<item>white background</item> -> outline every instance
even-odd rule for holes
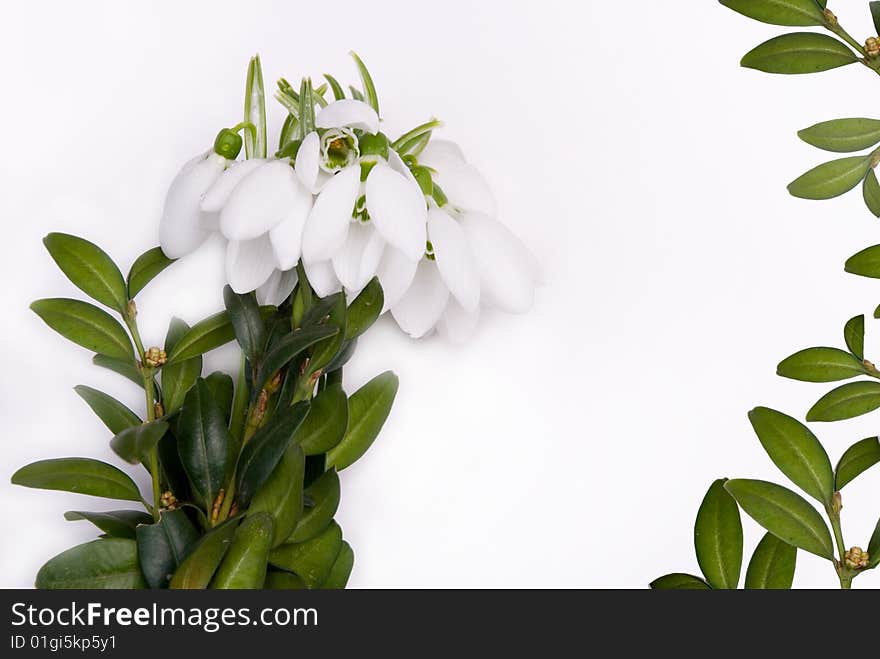
[[[823,157],[795,138],[795,131],[823,119],[871,114],[878,82],[857,65],[821,76],[779,78],[737,68],[740,55],[781,30],[746,20],[715,3],[529,2],[338,2],[328,4],[283,2],[21,3],[5,6],[1,110],[5,155],[0,164],[2,354],[0,480],[0,582],[27,587],[44,559],[95,534],[86,523],[64,523],[62,511],[119,504],[8,486],[8,474],[27,461],[81,454],[115,462],[107,432],[71,388],[79,382],[107,390],[135,408],[142,403],[136,386],[90,365],[88,353],[52,334],[26,306],[36,297],[81,296],[55,268],[39,240],[54,229],[98,241],[126,268],[141,251],[154,245],[164,191],[181,163],[208,146],[219,128],[239,121],[247,57],[261,53],[266,81],[331,72],[351,82],[357,77],[346,52],[357,49],[376,78],[389,134],[438,115],[495,187],[504,218],[545,263],[548,281],[529,316],[490,315],[471,344],[455,349],[436,339],[414,343],[385,321],[367,335],[345,377],[350,391],[385,368],[399,373],[402,386],[391,419],[369,455],[344,474],[340,521],[358,557],[351,585],[359,587],[643,587],[662,572],[697,570],[691,537],[694,514],[709,483],[719,475],[781,479],[746,422],[747,409],[763,403],[799,416],[829,387],[783,381],[773,374],[779,358],[809,345],[842,345],[842,323],[880,302],[877,284],[842,273],[844,258],[876,241],[876,223],[855,195],[822,204],[789,198],[784,185]],[[221,307],[219,250],[215,244],[165,272],[139,299],[145,341],[159,344],[171,314],[193,322]],[[844,520],[848,543],[865,545],[876,520],[876,472],[846,487]],[[849,443],[876,432],[875,416],[818,428],[834,462]],[[797,584],[834,587],[831,565],[800,552]],[[864,3],[837,3],[842,20],[860,37],[872,29]],[[229,350],[211,355],[208,366],[229,367],[235,358]],[[761,535],[746,520],[747,553]],[[273,100],[270,118],[276,132],[284,114]],[[877,334],[871,327],[867,354],[876,356]],[[873,574],[856,585],[879,583]]]

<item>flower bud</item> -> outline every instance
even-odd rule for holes
[[[160,501],[161,506],[166,509],[174,509],[177,505],[177,500],[172,491],[168,490],[161,494]]]
[[[865,45],[865,50],[868,57],[873,58],[880,56],[880,38],[875,37],[871,37],[866,40]]]
[[[166,352],[157,347],[150,347],[144,354],[143,361],[146,366],[153,368],[158,368],[165,364],[167,360]]]
[[[832,510],[835,515],[839,515],[839,514],[843,507],[842,502],[842,498],[841,493],[838,491],[833,494],[831,505]]]
[[[224,128],[218,133],[213,146],[214,152],[228,160],[233,160],[237,157],[241,150],[243,141],[241,136],[236,132],[228,128]]]
[[[850,569],[863,569],[867,567],[869,563],[869,554],[856,545],[846,552],[844,559],[845,566]]]

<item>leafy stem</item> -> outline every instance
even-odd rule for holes
[[[824,12],[826,24],[826,28],[853,48],[856,52],[862,56],[861,62],[867,67],[871,69],[880,76],[880,62],[869,56],[863,45],[856,40],[851,34],[841,26],[838,19],[834,13],[825,8]]]

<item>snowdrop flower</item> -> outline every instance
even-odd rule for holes
[[[331,103],[319,111],[315,119],[316,130],[305,136],[296,155],[296,172],[301,184],[317,195],[302,236],[302,256],[307,275],[316,292],[323,296],[343,288],[353,294],[362,289],[377,272],[394,270],[399,261],[412,270],[425,251],[427,206],[418,184],[400,158],[389,146],[387,138],[379,131],[379,118],[374,109],[364,102],[352,99],[343,99]]]
[[[403,296],[391,306],[391,312],[400,327],[414,338],[424,336],[434,329],[454,343],[462,342],[472,334],[478,322],[480,306],[493,306],[512,313],[523,313],[531,307],[539,271],[534,257],[518,238],[494,218],[497,207],[490,189],[478,171],[466,161],[460,149],[452,142],[432,140],[418,158],[416,169],[428,168],[432,186],[432,206],[427,219],[428,251],[418,265],[411,283]]]

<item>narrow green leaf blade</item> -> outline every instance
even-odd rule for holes
[[[238,525],[238,519],[230,519],[206,533],[193,548],[182,562],[172,577],[169,583],[169,589],[207,589],[210,582],[228,549]]]
[[[367,68],[359,56],[353,50],[349,53],[355,62],[362,81],[364,99],[379,115],[379,104],[378,97],[373,80]]]
[[[736,589],[739,581],[743,552],[743,534],[739,511],[735,499],[724,489],[725,479],[718,479],[711,485],[704,498],[698,512],[694,529],[694,542],[698,563],[708,583],[715,589]]]
[[[183,404],[186,394],[195,383],[201,374],[202,368],[202,357],[198,355],[186,360],[181,360],[164,366],[161,371],[162,398],[165,414],[170,415],[178,411]],[[164,349],[167,354],[171,354],[179,342],[191,329],[184,321],[178,318],[172,318],[166,336]]]
[[[791,588],[793,582],[796,565],[797,549],[781,540],[772,534],[766,533],[756,548],[749,563],[746,574],[745,583],[745,589],[780,589],[787,590]]]
[[[851,353],[859,360],[864,360],[865,315],[859,315],[849,320],[844,327],[844,336],[846,344]]]
[[[312,503],[307,507],[293,532],[284,542],[290,543],[301,543],[316,537],[328,527],[336,513],[340,502],[340,483],[338,475],[332,468],[323,473],[308,486],[305,491],[306,498]]]
[[[121,272],[109,256],[95,244],[75,236],[62,233],[50,233],[44,239],[44,244],[52,257],[71,282],[90,297],[122,314],[126,312],[128,300],[126,288]]]
[[[720,0],[721,4],[737,12],[755,20],[775,25],[788,26],[824,26],[824,17],[821,9],[815,0]]]
[[[671,573],[658,578],[650,583],[651,590],[711,590],[710,585],[700,578],[696,576],[684,573]]]
[[[377,277],[374,277],[349,306],[348,313],[348,320],[345,335],[345,339],[350,341],[360,336],[375,323],[381,313],[384,303],[384,293]]]
[[[857,442],[847,449],[840,459],[835,470],[835,486],[838,491],[861,474],[872,467],[880,461],[880,440],[876,437],[870,437]]]
[[[823,519],[813,506],[797,494],[783,487],[766,481],[743,479],[735,479],[727,482],[724,487],[736,500],[744,511],[766,530],[787,543],[829,560],[834,560],[834,551],[830,533]]]
[[[94,512],[84,511],[69,511],[64,513],[65,519],[69,521],[85,520],[90,522],[108,536],[135,539],[137,526],[143,524],[153,524],[152,516],[142,511],[124,510]]]
[[[788,185],[788,189],[791,195],[799,198],[811,200],[826,200],[842,195],[855,187],[862,182],[870,169],[870,157],[854,156],[826,162],[810,170]]]
[[[40,299],[32,303],[30,308],[50,327],[69,340],[91,351],[120,360],[134,360],[134,355],[132,345],[124,329],[112,316],[91,304],[77,300],[63,298]]]
[[[769,40],[756,47],[742,58],[741,66],[775,74],[805,74],[822,72],[857,62],[857,58],[850,48],[836,39],[825,34],[806,32],[798,32],[779,36]]]
[[[371,380],[349,398],[349,423],[344,437],[341,442],[327,454],[327,467],[332,466],[341,471],[355,462],[368,450],[377,437],[389,414],[399,386],[399,381],[396,375],[390,371],[381,374]]]
[[[274,522],[275,535],[272,546],[281,545],[290,535],[303,515],[303,483],[305,467],[305,456],[299,445],[293,443],[287,450],[267,480],[257,491],[248,509],[248,515],[264,512],[269,514]]]
[[[843,385],[833,390],[821,398],[807,413],[807,421],[817,421],[826,422],[844,420],[863,415],[880,408],[880,382],[868,381],[861,381]]]
[[[136,464],[147,459],[149,454],[158,444],[169,428],[168,422],[158,420],[129,427],[116,434],[110,442],[110,446],[119,457],[132,464]]]
[[[129,271],[127,279],[127,286],[128,296],[133,299],[137,294],[159,274],[176,261],[165,256],[160,247],[155,247],[141,254],[132,265]]]
[[[16,471],[11,480],[13,484],[34,488],[64,491],[119,500],[141,501],[139,490],[131,478],[116,467],[97,460],[86,458],[57,458],[32,463]]]
[[[122,403],[105,393],[84,385],[79,385],[73,388],[77,393],[88,405],[114,435],[128,428],[140,425],[142,421],[135,413]]]
[[[260,589],[264,585],[267,569],[267,561],[274,534],[274,526],[272,516],[265,511],[249,515],[238,527],[230,545],[211,583],[212,589]]]
[[[108,538],[95,540],[69,549],[49,560],[39,571],[36,577],[35,586],[40,589],[144,589],[146,585],[138,563],[137,545],[134,540],[123,538]]]
[[[805,142],[820,149],[840,153],[849,153],[863,150],[880,143],[880,120],[861,118],[848,118],[823,122],[802,130],[798,132],[798,136]]]
[[[848,352],[836,348],[826,347],[815,347],[800,351],[783,360],[777,367],[777,374],[783,377],[807,382],[822,383],[843,380],[866,374],[862,361]]]
[[[337,326],[324,325],[307,327],[293,331],[276,344],[266,355],[261,366],[254,389],[261,388],[272,376],[296,357],[311,346],[324,339],[337,335],[340,331]]]
[[[149,587],[154,589],[166,587],[172,575],[199,539],[199,533],[181,508],[162,513],[160,520],[154,524],[146,524],[138,527],[136,533],[139,561],[142,572]]]
[[[173,351],[168,356],[168,361],[166,365],[189,359],[215,349],[235,339],[235,332],[228,313],[224,310],[206,318],[194,325],[177,343]],[[266,306],[259,308],[264,318],[275,311],[275,307]]]
[[[261,358],[266,342],[266,328],[254,293],[249,293],[245,295],[237,294],[227,284],[223,291],[224,302],[239,345],[246,356],[252,361],[256,362]]]
[[[255,127],[255,131],[245,130],[244,135],[246,158],[266,158],[267,152],[267,132],[266,105],[263,79],[260,59],[258,55],[251,58],[247,73],[244,112],[244,121],[249,122]]]

